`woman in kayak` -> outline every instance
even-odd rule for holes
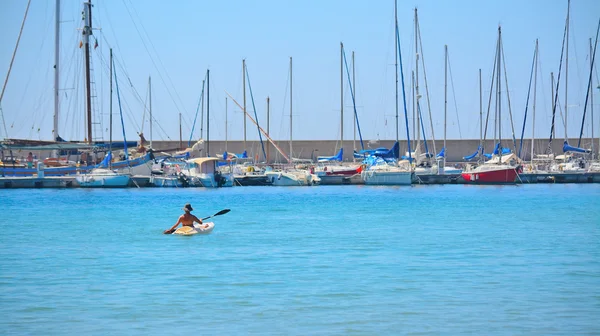
[[[192,207],[189,203],[184,206],[182,210],[186,212],[182,215],[181,215],[175,225],[169,229],[164,231],[164,234],[169,234],[173,233],[179,224],[182,224],[182,226],[186,226],[193,227],[194,222],[196,222],[200,224],[203,224],[201,219],[198,218],[190,212],[194,210],[193,209]],[[205,227],[209,227],[207,223]]]

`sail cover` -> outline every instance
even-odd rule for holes
[[[591,153],[591,150],[575,147],[569,145],[568,142],[569,141],[564,141],[563,148],[563,152],[565,153],[569,152],[584,153]]]
[[[223,155],[223,160],[243,159],[249,158],[248,157],[246,149],[243,153],[239,154],[224,152]]]
[[[476,157],[478,154],[482,149],[482,148],[483,147],[479,146],[476,151],[472,154],[468,156],[463,157],[463,159],[468,161]]]
[[[354,158],[358,158],[363,159],[368,156],[372,156],[381,157],[385,159],[395,159],[399,158],[399,142],[395,142],[391,149],[388,149],[384,147],[380,147],[375,149],[369,150],[362,150],[358,152],[354,151],[353,154]]]
[[[343,161],[343,148],[340,148],[339,152],[334,156],[318,156],[317,158],[318,162],[337,161]]]
[[[500,151],[500,143],[497,143],[492,154],[483,154],[487,159],[491,159],[493,155],[499,155]],[[502,148],[502,155],[510,154],[511,152],[509,148]]]
[[[108,151],[104,158],[100,163],[98,166],[99,167],[108,167],[110,162],[112,161],[112,152],[110,151]]]
[[[399,155],[399,142],[395,142],[392,148],[388,151],[383,152],[376,151],[373,155],[381,157],[385,159],[397,158],[401,157]]]
[[[439,152],[436,157],[439,158],[444,158],[445,156],[445,147],[443,147],[441,151],[440,150],[440,154]]]

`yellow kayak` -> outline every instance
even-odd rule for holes
[[[194,223],[194,227],[186,226],[181,227],[174,231],[173,234],[184,235],[207,234],[208,234],[212,231],[214,227],[214,223],[210,222],[207,222],[202,224]]]

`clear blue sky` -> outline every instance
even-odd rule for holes
[[[293,57],[293,139],[340,139],[340,42],[344,43],[349,62],[352,50],[356,52],[357,110],[364,139],[395,139],[394,56],[394,1],[202,1],[112,0],[94,2],[93,17],[99,47],[93,53],[97,98],[95,107],[103,115],[104,139],[108,139],[108,78],[106,65],[109,47],[114,49],[128,140],[135,139],[141,125],[147,91],[148,76],[152,76],[152,102],[155,120],[153,138],[179,140],[178,114],[182,112],[184,140],[189,138],[206,69],[210,69],[210,117],[211,139],[225,139],[225,90],[242,103],[242,59],[246,59],[259,120],[266,129],[266,96],[271,97],[271,136],[276,139],[289,139],[289,56]],[[521,129],[535,40],[539,37],[540,61],[537,96],[536,137],[548,137],[551,117],[550,71],[557,72],[567,8],[567,0],[497,1],[399,1],[398,16],[407,91],[410,95],[410,74],[414,66],[414,8],[418,7],[421,33],[436,139],[443,137],[444,45],[448,44],[453,85],[449,81],[448,118],[448,138],[479,138],[479,105],[478,68],[483,70],[484,97],[488,94],[493,65],[498,23],[502,27],[511,105],[517,132]],[[10,138],[51,139],[53,110],[54,2],[49,0],[33,0],[15,63],[2,104]],[[80,1],[62,0],[61,103],[60,134],[67,140],[81,140],[85,135],[84,126],[82,49],[79,49],[82,5]],[[568,136],[578,137],[589,70],[589,38],[594,38],[600,14],[600,0],[573,0],[571,5]],[[26,5],[26,0],[5,0],[0,2],[0,77],[4,81]],[[243,118],[239,108],[229,99],[228,120],[228,139],[243,140]],[[345,112],[344,139],[353,138],[352,107],[348,84],[345,80]],[[595,89],[595,135],[600,134],[600,90]],[[503,101],[503,137],[511,137],[507,104]],[[247,139],[258,139],[256,127],[248,121]],[[557,138],[563,138],[564,124],[557,115]],[[114,138],[123,138],[116,114]],[[401,107],[400,139],[406,137]],[[200,138],[200,123],[198,119],[193,138]],[[564,84],[561,85],[560,103],[564,106]],[[252,110],[250,94],[247,90],[248,110]],[[147,116],[143,132],[149,137]],[[524,136],[531,137],[530,121]],[[598,84],[597,70],[593,78],[595,88]],[[426,91],[420,72],[421,92]],[[131,84],[142,99],[135,98]],[[113,111],[118,112],[116,96]],[[431,132],[426,116],[428,138]],[[591,135],[589,122],[585,134]],[[428,113],[423,99],[423,113]]]

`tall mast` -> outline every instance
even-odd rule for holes
[[[110,151],[112,156],[112,137],[113,113],[112,109],[113,105],[113,55],[112,48],[110,48],[110,62],[109,66],[110,78],[110,88],[109,111],[109,150]],[[109,169],[112,169],[112,160],[113,159],[109,160]]]
[[[413,129],[412,135],[416,134],[415,128],[416,124],[416,105],[415,84],[415,73],[413,69],[411,72],[411,87],[412,107],[412,131]],[[416,138],[413,138],[413,149],[416,150]]]
[[[293,102],[292,87],[293,82],[292,77],[292,57],[290,57],[290,145],[289,143],[290,149],[290,159],[293,163],[293,157],[292,138],[293,140],[292,132],[293,128],[292,127],[293,116],[292,111],[292,100]]]
[[[200,139],[205,139],[204,136],[204,112],[205,98],[204,100],[205,94],[205,90],[204,90],[206,82],[206,80],[205,78],[202,82],[202,88],[201,103],[202,101],[201,108],[201,116],[200,135]]]
[[[356,97],[355,92],[356,94],[355,73],[355,53],[356,52],[352,51],[352,80],[352,89],[353,87],[352,94],[354,102],[355,103],[356,101]],[[353,127],[354,132],[353,133],[353,150],[357,149],[356,148],[356,133],[357,117],[355,114],[354,118]]]
[[[552,96],[551,104],[552,110],[555,111],[554,108],[555,108],[554,95],[555,95],[554,88],[554,75],[552,71],[551,74],[551,98]],[[555,138],[555,134],[551,134],[551,137],[554,138]],[[555,133],[554,127],[553,130]]]
[[[89,36],[92,35],[92,23],[91,16],[92,12],[91,9],[92,7],[91,0],[84,2],[84,10],[83,15],[84,23],[84,27],[82,31],[84,48],[85,54],[85,64],[86,86],[86,98],[87,120],[87,144],[93,144],[92,133],[92,120],[91,97],[91,89],[90,66],[90,59]]]
[[[56,0],[55,27],[55,55],[54,78],[54,112],[53,135],[53,140],[57,141],[59,137],[58,121],[59,113],[59,67],[60,47],[59,49],[60,41],[60,0]]]
[[[448,55],[447,46],[446,44],[444,48],[445,52],[445,62],[444,83],[444,142],[443,146],[445,152],[446,151],[447,125],[447,75]],[[446,156],[444,152],[443,164],[444,162],[444,168],[446,161]]]
[[[421,127],[420,126],[421,122],[420,107],[419,98],[420,100],[419,89],[419,78],[418,74],[419,70],[419,60],[418,37],[418,19],[417,8],[415,8],[414,22],[415,24],[415,51],[416,55],[415,60],[416,61],[415,66],[415,82],[416,104],[416,113],[417,123],[416,130],[417,146],[421,145],[420,144]]]
[[[344,129],[343,120],[344,96],[343,91],[343,51],[343,44],[344,43],[340,42],[340,127],[341,133],[340,144],[340,148],[343,148],[343,142],[344,138],[343,133]]]
[[[395,121],[396,131],[396,142],[400,141],[399,140],[399,130],[398,107],[398,30],[397,7],[397,1],[395,1],[394,13],[395,17],[395,117],[396,123]]]
[[[498,137],[500,146],[499,147],[499,157],[498,164],[502,163],[501,162],[502,152],[502,146],[501,123],[501,60],[501,46],[502,48],[501,39],[501,28],[499,25],[498,30],[498,47],[497,78],[497,101],[498,113],[497,111],[498,119]]]
[[[152,126],[153,122],[152,107],[152,94],[151,81],[151,77],[149,77],[149,111],[150,125],[149,123],[150,129],[150,138],[149,147],[152,148],[153,148],[153,137]]]
[[[483,115],[482,94],[482,78],[481,69],[479,69],[479,83],[480,109],[480,136],[479,147],[478,151],[480,150],[479,156],[481,161],[483,157],[483,119],[482,121]]]
[[[566,24],[566,47],[565,70],[565,106],[564,117],[565,137],[565,141],[569,140],[568,139],[567,126],[568,105],[567,101],[568,91],[568,69],[569,47],[569,28],[570,6],[570,0],[568,0],[568,4]]]
[[[229,98],[225,97],[225,150],[227,153],[228,149],[228,122],[227,109],[228,99]]]
[[[593,85],[590,85],[590,102],[591,124],[591,150],[592,152],[591,156],[591,160],[594,160],[595,151],[594,146],[594,124],[593,103],[593,89],[594,91]],[[592,38],[589,39],[590,45],[590,62],[591,66],[590,71],[592,74],[594,65],[592,59],[593,50],[592,45]]]
[[[245,151],[247,149],[246,142],[247,137],[246,136],[246,83],[246,70],[245,59],[242,60],[243,86],[243,124],[244,132],[243,130],[244,137],[243,146]]]
[[[182,149],[183,149],[182,134],[182,121],[181,123],[182,115],[180,111],[179,116],[179,148]]]
[[[211,70],[207,69],[206,79],[207,83],[207,92],[206,96],[207,100],[206,99],[207,117],[207,139],[206,144],[207,142],[207,147],[206,156],[209,157],[210,155],[210,104],[209,106],[210,100],[210,71]]]
[[[538,58],[538,39],[536,39],[535,54],[534,87],[533,101],[532,122],[532,130],[531,151],[530,160],[531,160],[533,164],[534,152],[535,130],[535,123],[536,105],[537,83]]]
[[[270,134],[270,99],[268,96],[266,100],[267,102],[267,134]],[[270,161],[270,142],[267,142],[267,156],[266,161],[267,165]]]

